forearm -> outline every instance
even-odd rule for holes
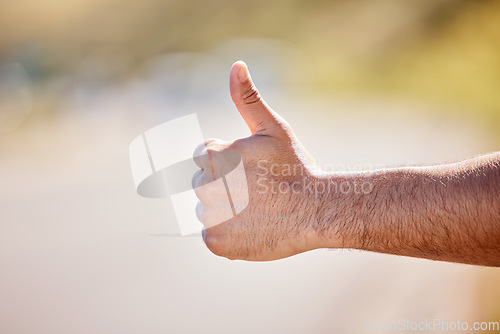
[[[354,248],[386,253],[448,261],[485,265],[500,266],[500,152],[454,164],[428,167],[391,169],[378,171],[347,174],[332,174],[322,177],[322,182],[328,182],[336,185],[335,191],[328,191],[323,194],[318,212],[318,230],[322,247],[337,247]]]

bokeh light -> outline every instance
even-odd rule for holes
[[[367,320],[430,319],[485,321],[500,321],[499,271],[493,269],[353,251],[320,250],[272,263],[231,262],[214,256],[205,247],[200,237],[170,237],[178,232],[172,207],[167,200],[142,198],[135,193],[128,159],[128,146],[135,137],[158,124],[196,112],[205,138],[236,139],[249,133],[229,97],[228,80],[230,65],[239,58],[246,61],[265,100],[288,120],[305,146],[326,169],[356,170],[384,166],[435,164],[462,159],[499,149],[500,131],[500,1],[453,0],[369,1],[356,0],[194,1],[168,0],[119,1],[115,0],[1,1],[0,6],[0,256],[0,333],[241,333],[365,333]]]

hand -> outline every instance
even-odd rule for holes
[[[197,207],[197,215],[205,227],[204,240],[209,249],[215,254],[232,259],[259,260],[274,260],[317,248],[352,248],[399,255],[475,264],[500,266],[500,214],[500,152],[452,164],[426,167],[408,167],[346,173],[322,173],[297,139],[288,123],[271,109],[261,98],[251,79],[245,64],[237,61],[232,67],[230,77],[230,90],[233,101],[253,135],[229,143],[211,139],[195,151],[195,161],[201,169],[193,176],[193,187],[200,201]],[[248,187],[244,187],[245,176],[241,175],[219,186],[228,177],[242,157]],[[234,207],[224,209],[224,203],[228,203],[229,194]],[[235,207],[245,208],[241,211]]]
[[[289,256],[318,247],[316,235],[317,213],[319,209],[319,201],[311,187],[316,181],[316,164],[297,139],[288,123],[265,103],[253,83],[245,63],[237,61],[232,67],[230,74],[230,91],[233,102],[251,131],[251,136],[230,142],[224,142],[220,140],[208,140],[195,151],[195,161],[201,169],[193,176],[193,187],[200,201],[196,209],[198,217],[205,227],[204,240],[209,249],[215,254],[232,259],[259,260],[272,260]],[[239,214],[228,220],[221,222],[222,212],[221,203],[227,199],[227,193],[216,187],[201,187],[225,175],[225,168],[236,154],[241,156],[246,174],[248,190],[240,188],[242,198],[248,198],[248,206]],[[237,201],[239,196],[231,193],[233,202]]]

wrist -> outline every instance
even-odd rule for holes
[[[362,239],[364,227],[364,221],[367,217],[363,217],[360,213],[365,211],[360,208],[370,201],[371,194],[373,189],[372,176],[370,172],[333,172],[329,173],[319,172],[313,176],[317,185],[313,201],[316,212],[315,218],[313,224],[315,248],[362,248]]]

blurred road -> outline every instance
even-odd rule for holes
[[[450,321],[480,320],[476,311],[479,272],[487,271],[470,266],[345,250],[319,250],[271,263],[249,263],[218,258],[207,250],[200,237],[165,237],[156,235],[177,232],[170,201],[141,198],[134,191],[128,158],[128,145],[134,137],[153,126],[183,114],[198,113],[205,137],[234,138],[247,135],[248,131],[230,101],[226,78],[230,64],[222,61],[205,70],[193,70],[188,83],[180,77],[167,76],[174,83],[154,81],[152,77],[108,90],[103,95],[88,95],[85,84],[78,85],[64,106],[64,112],[42,121],[29,123],[7,135],[0,142],[0,332],[6,333],[253,333],[365,333],[367,321],[421,320],[439,318]],[[295,91],[274,89],[257,69],[253,75],[267,101],[290,122],[304,144],[322,165],[338,168],[361,169],[380,166],[437,163],[467,158],[491,150],[490,142],[481,125],[460,117],[447,117],[430,107],[371,97],[322,99]],[[161,94],[164,87],[193,87],[195,95],[206,89],[204,98],[188,95],[175,99],[175,92]],[[222,73],[213,85],[203,79],[220,69]]]

